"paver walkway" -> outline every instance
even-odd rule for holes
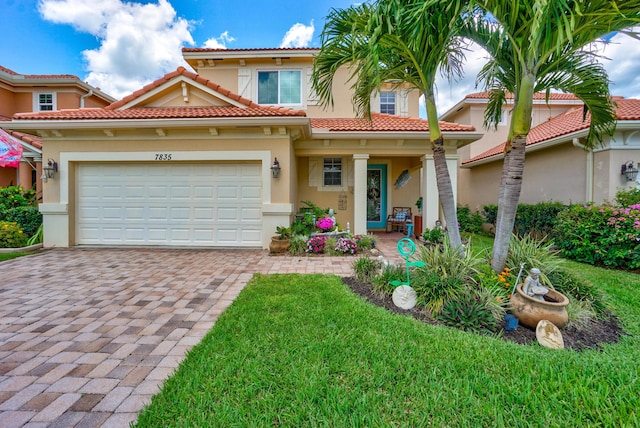
[[[74,248],[49,250],[35,255],[3,262],[0,267],[0,427],[126,427],[159,389],[163,381],[173,372],[190,348],[197,344],[255,273],[331,273],[343,276],[352,275],[352,257],[313,257],[269,256],[266,251],[250,250],[102,249]],[[395,257],[395,243],[400,236],[392,233],[379,242],[383,252]]]

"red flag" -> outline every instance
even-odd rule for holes
[[[23,152],[23,148],[21,144],[13,139],[7,132],[0,128],[0,167],[9,167],[18,168]]]

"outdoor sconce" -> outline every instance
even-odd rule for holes
[[[635,169],[632,161],[629,161],[621,165],[621,175],[625,175],[627,181],[635,181],[638,175],[638,171],[639,171],[637,167]]]
[[[56,173],[58,170],[58,166],[57,162],[56,162],[50,158],[49,158],[47,162],[46,166],[43,167],[43,174],[42,178],[45,183],[49,178],[54,178]]]
[[[275,158],[274,156],[274,162],[270,169],[271,169],[273,179],[274,178],[278,178],[280,174],[281,170],[280,164],[279,163],[276,156]]]

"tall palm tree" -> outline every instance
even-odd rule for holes
[[[615,127],[615,105],[609,93],[609,80],[604,67],[594,59],[594,55],[588,48],[594,42],[613,32],[627,29],[640,21],[640,0],[520,0],[516,2],[509,0],[477,0],[476,4],[481,8],[473,21],[468,21],[464,34],[485,48],[492,57],[480,73],[479,78],[490,92],[489,103],[485,115],[485,125],[498,124],[508,92],[513,94],[514,100],[500,186],[499,204],[492,261],[492,269],[499,273],[505,265],[521,190],[525,159],[525,145],[531,126],[534,93],[544,91],[548,98],[550,89],[572,93],[584,102],[584,117],[590,116],[590,128],[586,146],[591,147],[602,142],[603,134],[612,134]]]
[[[454,195],[445,156],[444,139],[439,126],[434,92],[436,74],[441,71],[450,76],[461,74],[461,62],[464,57],[462,41],[456,34],[461,28],[463,1],[429,2],[422,0],[380,0],[372,4],[364,4],[344,9],[332,9],[323,30],[321,50],[315,59],[313,77],[314,88],[324,105],[333,105],[332,89],[334,77],[339,68],[344,66],[350,68],[350,80],[354,94],[353,99],[358,113],[370,117],[371,107],[371,95],[386,82],[397,82],[410,84],[425,95],[429,133],[435,166],[438,191],[451,245],[457,248],[461,246]]]

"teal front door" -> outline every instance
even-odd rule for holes
[[[386,191],[387,169],[387,165],[369,164],[367,170],[367,229],[381,229],[386,227],[386,216],[387,196]]]

